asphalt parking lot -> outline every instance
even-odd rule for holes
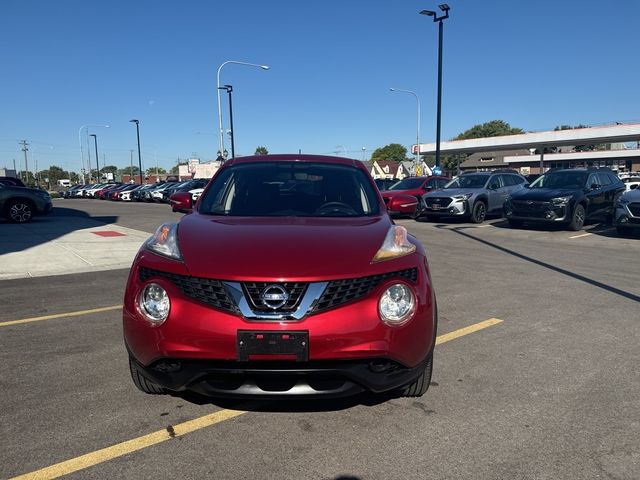
[[[483,225],[397,220],[425,244],[438,297],[440,320],[432,386],[421,399],[364,395],[345,400],[314,402],[221,401],[192,396],[148,396],[138,391],[130,380],[119,312],[128,271],[126,267],[93,271],[91,264],[81,273],[0,280],[0,383],[2,448],[0,452],[0,478],[58,478],[184,478],[377,479],[640,479],[640,237],[620,238],[610,226],[590,225],[581,232],[539,228],[510,229],[496,217]],[[54,214],[23,227],[32,230],[70,225],[73,218],[83,218],[95,228],[130,229],[142,238],[162,222],[180,218],[165,205],[128,204],[87,200],[56,200]],[[42,244],[56,240],[39,233]],[[0,231],[11,226],[0,222]]]

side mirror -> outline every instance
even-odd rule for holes
[[[596,190],[600,188],[600,185],[596,183],[592,183],[594,184],[591,184],[590,189],[592,190]]]
[[[498,184],[494,183],[493,183],[488,186],[489,191],[490,190],[497,190],[499,186]]]
[[[388,211],[397,213],[408,214],[413,214],[418,206],[418,201],[416,197],[408,195],[397,195],[392,198],[389,202],[387,206]]]
[[[175,211],[187,213],[191,213],[193,209],[193,204],[190,192],[177,192],[172,195],[169,200],[172,206],[172,210]]]

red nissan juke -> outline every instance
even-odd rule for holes
[[[133,263],[126,288],[123,311],[124,337],[129,354],[131,375],[136,386],[146,394],[189,390],[216,397],[338,397],[365,391],[376,392],[394,391],[406,396],[421,396],[429,388],[437,322],[437,308],[426,256],[422,245],[402,227],[394,224],[373,181],[361,162],[343,158],[306,155],[271,155],[240,158],[226,162],[211,181],[192,211],[177,223],[163,224],[139,251]]]

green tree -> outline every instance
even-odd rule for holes
[[[481,124],[477,124],[456,136],[451,140],[460,140],[500,136],[521,134],[525,132],[521,129],[516,127],[511,127],[510,124],[502,120],[493,120]],[[468,155],[466,154],[445,154],[441,156],[441,165],[443,169],[451,171],[457,171],[458,164],[464,162]],[[435,164],[435,155],[426,155],[425,160],[429,166]]]
[[[188,163],[186,162],[178,162],[176,165],[171,168],[169,173],[175,175],[177,175],[179,172],[179,166],[188,165]]]
[[[494,120],[476,125],[456,136],[453,140],[459,140],[490,137],[521,134],[525,132],[519,128],[512,127],[506,122],[502,120]]]
[[[258,146],[255,151],[255,155],[266,155],[269,153],[266,147],[262,146]]]
[[[120,170],[121,175],[130,175],[128,176],[134,175],[138,175],[139,173],[139,167],[137,166],[132,166],[134,167],[129,166],[124,168]]]
[[[148,168],[146,172],[146,175],[155,175],[156,173],[156,168],[154,167],[150,167],[152,168]],[[157,168],[157,173],[160,174],[165,174],[167,173],[165,169],[160,167]]]
[[[403,145],[395,143],[387,145],[383,147],[377,148],[373,153],[371,157],[371,161],[393,161],[400,162],[408,160],[407,155],[407,149]]]
[[[57,185],[58,180],[69,179],[69,172],[64,171],[62,168],[54,165],[51,165],[48,170],[44,170],[40,172],[40,176],[42,179],[47,178],[49,179],[49,185]]]

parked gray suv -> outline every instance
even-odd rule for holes
[[[51,197],[46,191],[23,187],[0,184],[0,212],[8,221],[16,223],[25,223],[30,221],[34,215],[39,215],[48,214],[53,208]]]
[[[482,223],[488,214],[495,213],[501,213],[505,201],[511,193],[524,187],[527,183],[526,179],[520,174],[509,171],[495,171],[491,172],[475,172],[463,174],[455,178],[440,190],[428,193],[422,196],[419,207],[420,211],[416,218],[425,217],[430,220],[439,217],[465,217],[476,223]]]

